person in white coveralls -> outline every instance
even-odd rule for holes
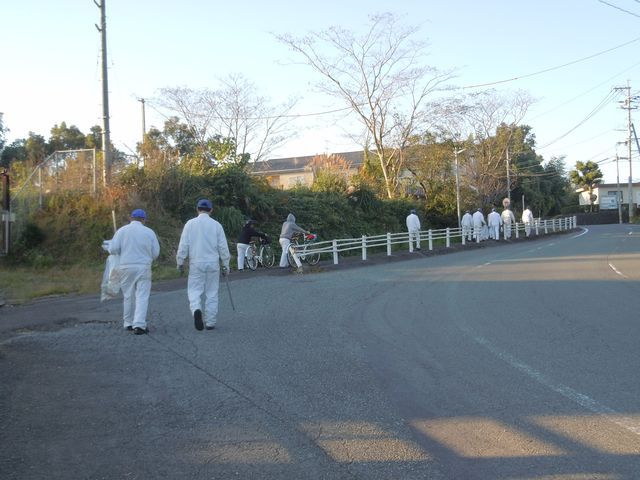
[[[483,228],[486,224],[484,216],[482,212],[481,208],[478,208],[476,212],[474,212],[473,217],[473,236],[476,241],[483,241]]]
[[[514,225],[516,221],[513,212],[507,206],[501,214],[502,222],[503,222],[504,234],[505,239],[510,240],[511,236],[512,225]]]
[[[118,269],[120,273],[121,288],[123,293],[123,320],[125,329],[139,335],[148,333],[146,318],[152,280],[151,264],[159,256],[160,250],[158,239],[153,230],[145,226],[146,214],[143,209],[134,209],[130,216],[130,223],[117,230],[108,247],[109,253],[120,257]]]
[[[495,240],[500,240],[500,227],[502,224],[502,220],[500,214],[496,212],[495,206],[489,214],[487,218],[489,230],[489,238]]]
[[[524,211],[523,210],[522,217],[522,222],[524,223],[526,236],[530,236],[532,228],[532,226],[534,222],[534,218],[529,206],[528,205]]]
[[[197,330],[213,330],[217,322],[220,272],[225,277],[229,272],[230,254],[225,234],[222,225],[211,217],[212,205],[211,201],[207,199],[201,199],[197,203],[198,216],[187,221],[182,232],[176,256],[177,268],[183,273],[185,260],[189,259],[188,292],[189,305],[194,321],[194,325]],[[204,313],[202,301],[204,295]]]
[[[415,209],[411,209],[410,213],[406,218],[406,224],[409,234],[409,240],[410,246],[414,241],[416,246],[415,249],[417,250],[421,250],[420,241],[420,234],[421,226],[419,218]]]
[[[469,210],[466,211],[462,218],[461,222],[462,232],[462,236],[467,238],[468,242],[472,240],[473,224],[473,217]]]

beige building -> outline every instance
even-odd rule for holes
[[[596,186],[593,190],[595,197],[594,205],[598,205],[600,210],[612,210],[617,209],[616,191],[620,199],[621,205],[628,205],[629,191],[628,183],[612,184],[614,183],[603,183]],[[580,189],[576,191],[579,195],[579,204],[582,206],[590,206],[588,190]],[[633,204],[638,205],[640,198],[640,183],[632,183]]]
[[[288,189],[298,186],[311,186],[314,180],[315,170],[327,165],[334,166],[338,169],[344,171],[347,176],[355,175],[364,163],[364,151],[338,153],[273,159],[266,161],[257,162],[251,166],[250,174],[266,178],[271,186],[275,188]]]

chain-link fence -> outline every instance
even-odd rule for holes
[[[5,211],[2,231],[3,243],[0,249],[0,254],[7,254],[11,244],[20,238],[31,217],[45,205],[47,197],[68,192],[87,195],[98,196],[103,192],[105,184],[105,172],[101,153],[93,149],[80,149],[74,150],[56,151],[29,171],[25,171],[12,179],[10,198],[7,202],[10,207],[11,216]],[[118,161],[123,165],[131,161],[129,157],[123,156]],[[5,192],[9,192],[8,178]]]

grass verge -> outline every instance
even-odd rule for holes
[[[76,265],[65,267],[39,268],[32,268],[21,266],[7,265],[0,262],[0,304],[22,304],[38,298],[72,294],[99,294],[104,268],[104,264],[88,265]],[[153,265],[153,281],[176,278],[178,275],[174,266],[164,265]]]

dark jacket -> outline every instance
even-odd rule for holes
[[[265,234],[254,229],[250,224],[246,224],[242,229],[238,238],[237,243],[248,244],[251,240],[252,237],[259,237],[265,239],[267,238],[266,234]]]

